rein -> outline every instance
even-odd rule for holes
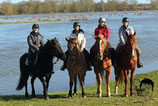
[[[57,63],[59,60],[59,58],[57,58],[56,62],[53,63],[53,65]]]

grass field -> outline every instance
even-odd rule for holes
[[[85,89],[87,98],[82,98],[80,88],[78,91],[78,95],[71,98],[67,98],[68,92],[69,91],[65,92],[49,93],[49,95],[50,99],[47,101],[44,100],[42,95],[37,95],[37,98],[31,98],[31,97],[27,99],[23,96],[25,95],[14,95],[4,96],[0,96],[0,106],[103,106],[108,105],[106,106],[116,105],[125,106],[125,105],[144,106],[152,106],[150,105],[158,106],[158,71],[154,71],[152,72],[143,74],[135,75],[135,78],[141,80],[145,78],[149,78],[153,80],[155,84],[154,91],[153,93],[149,91],[146,95],[140,96],[127,97],[123,97],[124,91],[124,85],[120,85],[119,88],[119,93],[118,95],[114,95],[114,88],[115,82],[111,82],[111,89],[112,97],[109,97],[111,98],[105,96],[106,94],[105,84],[103,84],[102,89],[103,93],[103,97],[102,98],[98,98],[96,92],[96,86],[92,87],[86,87]],[[149,87],[148,88],[149,90]]]

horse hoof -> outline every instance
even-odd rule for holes
[[[128,97],[128,94],[123,95],[126,97]]]
[[[43,99],[45,100],[49,100],[49,96],[48,96]]]
[[[130,96],[134,96],[134,93],[131,93]]]
[[[98,97],[101,98],[102,96],[102,94],[98,94]]]
[[[85,94],[84,96],[81,97],[86,98]]]
[[[111,95],[107,95],[107,97],[111,97]]]
[[[77,96],[77,94],[75,93],[72,94],[75,96]]]
[[[32,98],[36,98],[36,95],[32,95]]]
[[[69,95],[68,98],[72,98],[73,97]]]
[[[29,98],[29,95],[27,94],[25,94],[25,98]]]
[[[119,93],[115,92],[113,93],[116,95]]]

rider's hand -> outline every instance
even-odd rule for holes
[[[83,48],[81,48],[80,51],[83,52]]]
[[[36,51],[39,51],[39,49],[38,47]]]

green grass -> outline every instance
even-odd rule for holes
[[[31,97],[27,99],[23,96],[25,95],[14,95],[4,96],[0,96],[0,106],[87,106],[85,105],[92,106],[103,106],[108,105],[106,106],[113,105],[118,105],[122,106],[126,105],[145,106],[158,105],[158,71],[154,71],[149,73],[143,74],[135,75],[135,78],[141,80],[145,78],[149,78],[153,80],[155,84],[154,91],[152,94],[145,96],[141,96],[125,97],[121,96],[124,94],[124,85],[120,85],[119,88],[119,93],[118,95],[114,95],[114,89],[115,83],[113,82],[111,82],[111,89],[112,97],[109,97],[111,98],[105,96],[106,94],[105,84],[103,84],[102,89],[103,93],[103,97],[102,98],[98,98],[96,92],[96,86],[92,87],[86,87],[85,89],[87,98],[82,98],[80,88],[78,91],[78,95],[71,98],[67,98],[68,92],[50,93],[49,94],[50,99],[47,101],[44,100],[42,96],[43,95],[37,95],[37,98],[31,98]]]

